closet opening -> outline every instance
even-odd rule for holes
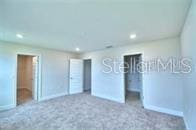
[[[142,78],[143,76],[141,72],[142,67],[141,65],[143,64],[140,64],[142,60],[142,54],[137,54],[133,55],[128,55],[124,56],[124,75],[125,93],[125,99],[126,103],[133,105],[135,105],[143,107],[143,95]]]
[[[84,92],[91,94],[91,79],[92,81],[91,76],[92,72],[91,71],[91,63],[92,65],[91,61],[92,63],[91,59],[86,59],[88,60],[84,60],[84,77],[83,88]]]
[[[17,82],[16,99],[16,103],[17,105],[21,105],[32,101],[34,100],[38,100],[38,74],[39,70],[38,68],[39,58],[38,56],[28,55],[17,55]]]

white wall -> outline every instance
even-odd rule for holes
[[[175,38],[171,39],[168,39],[150,42],[148,43],[135,44],[133,45],[116,48],[106,50],[102,51],[90,52],[82,55],[82,58],[86,59],[91,58],[92,60],[92,95],[116,101],[121,102],[125,102],[124,95],[124,78],[122,73],[116,74],[112,73],[108,74],[105,74],[101,71],[106,68],[102,65],[102,60],[107,57],[115,58],[121,61],[123,60],[123,56],[126,55],[138,53],[143,53],[143,58],[144,60],[156,58],[164,58],[166,59],[170,57],[180,57],[180,42],[179,38]],[[165,72],[161,73],[153,72],[152,73],[144,74],[143,79],[144,95],[145,99],[144,104],[146,108],[157,110],[178,115],[182,115],[182,108],[183,110],[182,101],[182,87],[181,76]]]
[[[8,107],[14,105],[14,89],[16,73],[16,52],[29,53],[36,53],[41,54],[42,58],[42,81],[41,98],[44,99],[58,95],[67,94],[68,90],[68,61],[70,57],[76,58],[77,55],[61,52],[44,49],[35,48],[1,42],[0,47],[0,100],[0,108]],[[125,102],[124,91],[124,74],[121,73],[117,74],[112,73],[108,74],[101,73],[104,68],[102,64],[102,60],[106,57],[110,57],[118,59],[123,62],[123,56],[138,53],[143,53],[143,59],[146,60],[156,58],[158,57],[167,59],[169,57],[180,57],[180,44],[179,38],[174,38],[172,39],[167,39],[163,40],[137,44],[133,45],[110,49],[101,51],[91,52],[81,55],[85,59],[92,59],[92,95],[112,100],[119,102]],[[183,107],[182,104],[182,83],[181,77],[182,76],[168,73],[158,73],[154,72],[152,73],[144,74],[143,79],[144,95],[145,99],[144,104],[146,108],[152,109],[175,114],[180,115]]]
[[[16,68],[17,61],[16,58],[17,53],[27,53],[40,54],[41,56],[41,63],[42,69],[41,76],[42,80],[41,87],[41,100],[53,97],[59,95],[64,95],[68,93],[68,86],[69,71],[68,67],[69,63],[69,59],[72,57],[75,59],[76,55],[69,53],[60,52],[47,49],[36,48],[19,45],[15,44],[11,44],[4,42],[0,41],[0,110],[3,109],[13,107],[15,102],[14,100],[15,92],[14,87],[15,89]]]
[[[184,117],[186,123],[189,130],[195,130],[196,128],[196,72],[195,68],[196,62],[196,0],[193,0],[192,3],[185,25],[181,36],[182,48],[182,53],[184,57],[192,58],[193,62],[193,67],[194,69],[192,73],[184,76]]]

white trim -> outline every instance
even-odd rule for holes
[[[106,95],[108,96],[102,94],[98,94],[92,93],[92,96],[97,97],[102,99],[109,100],[114,102],[123,103],[124,104],[125,103],[124,99],[119,99],[112,97],[114,96],[110,96]]]
[[[9,104],[11,105],[0,106],[0,111],[2,111],[14,108],[16,107],[16,104]]]
[[[40,101],[44,101],[49,100],[54,98],[58,98],[59,97],[68,95],[68,93],[59,93],[61,94],[57,94],[53,95],[40,98],[39,102]]]
[[[150,110],[159,112],[169,114],[171,115],[183,117],[183,112],[181,111],[174,110],[166,108],[159,107],[150,105],[145,105],[144,108]]]
[[[185,126],[187,130],[191,130],[189,127],[188,123],[185,117],[182,119],[184,120]]]
[[[37,100],[39,101],[42,95],[42,56],[40,53],[38,56],[39,61],[38,64],[38,73],[39,71],[38,75],[39,79],[38,77],[38,82],[37,95]]]

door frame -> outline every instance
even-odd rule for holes
[[[15,61],[16,65],[15,63],[16,69],[15,83],[14,87],[15,85],[14,90],[14,103],[16,107],[17,105],[17,87],[18,71],[18,56],[21,55],[28,56],[32,56],[37,57],[38,61],[38,71],[37,75],[38,79],[37,80],[38,82],[36,86],[37,87],[33,86],[34,88],[33,87],[34,91],[36,89],[37,94],[36,101],[40,101],[41,99],[41,88],[42,80],[41,75],[42,69],[41,65],[42,67],[42,58],[41,54],[33,53],[27,53],[21,52],[17,52],[15,56],[15,59],[16,63]]]
[[[140,97],[140,102],[141,100],[143,107],[145,103],[145,89],[143,84],[144,82],[143,78],[144,79],[144,74],[141,74],[141,78],[142,78],[141,80],[142,84],[141,82],[142,86],[141,84]],[[128,56],[140,55],[141,56],[141,60],[143,60],[144,56],[144,53],[142,52],[138,52],[134,53],[127,53],[123,55],[123,63],[125,63],[125,57]],[[123,73],[123,84],[124,88],[123,86],[124,92],[124,102],[126,102],[126,85],[125,81],[126,83],[125,78],[125,73]]]

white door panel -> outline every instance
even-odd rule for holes
[[[36,100],[38,99],[37,91],[38,85],[38,63],[39,65],[38,61],[38,57],[33,57],[33,92],[32,90],[33,94],[33,98]]]
[[[83,91],[83,60],[75,59],[70,59],[70,82],[69,93],[72,94],[82,93]]]

